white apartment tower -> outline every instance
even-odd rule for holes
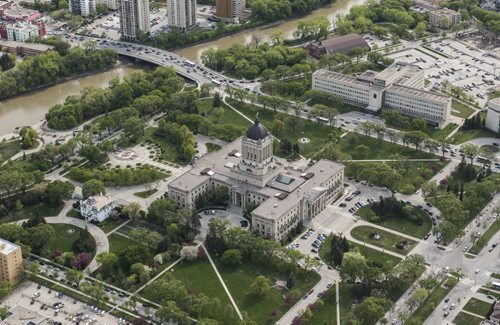
[[[118,0],[96,0],[96,4],[103,4],[110,10],[118,10]]]
[[[127,40],[134,41],[138,39],[140,31],[147,33],[150,31],[150,19],[149,0],[122,0],[119,2],[120,20],[120,28],[122,39]]]
[[[167,13],[168,23],[169,27],[179,29],[183,31],[188,30],[192,28],[196,25],[196,0],[167,0]]]
[[[69,0],[68,4],[69,6],[69,11],[74,14],[79,15],[86,17],[90,15],[96,11],[96,4],[95,0]]]

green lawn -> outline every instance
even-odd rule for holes
[[[481,236],[470,249],[468,252],[477,255],[484,247],[488,245],[489,240],[499,231],[500,231],[500,219],[496,219],[491,225]]]
[[[0,161],[6,161],[17,153],[21,151],[21,141],[17,140],[13,141],[0,142]]]
[[[82,229],[71,225],[63,224],[49,224],[54,230],[56,235],[56,239],[50,244],[48,248],[51,253],[55,250],[59,250],[63,252],[72,251],[72,246],[74,242],[79,236],[80,232],[85,231]],[[74,231],[71,234],[67,232],[70,229]],[[81,252],[73,252],[77,254]]]
[[[107,218],[107,219],[100,223],[99,226],[106,234],[122,224],[128,220],[129,219],[125,219],[119,218],[116,220],[111,219],[113,218]]]
[[[221,149],[221,146],[217,144],[211,143],[206,143],[206,145],[208,153],[209,153],[217,151]]]
[[[463,308],[465,310],[480,316],[486,316],[490,311],[492,307],[492,303],[477,299],[478,298],[471,298]]]
[[[295,131],[289,128],[288,127],[285,134],[282,138],[287,138],[292,144],[297,143],[299,138],[305,137],[310,139],[310,143],[306,146],[300,147],[301,153],[302,154],[308,157],[314,156],[324,143],[329,133],[334,132],[336,129],[330,126],[323,124],[319,124],[309,120],[301,119],[303,126]],[[264,126],[270,131],[275,119],[280,118],[281,120],[288,118],[288,114],[276,113],[270,109],[266,109],[249,104],[243,103],[242,105],[239,101],[228,99],[228,102],[248,117],[253,120],[259,111],[259,119]]]
[[[258,324],[273,324],[288,310],[312,287],[320,280],[318,274],[311,272],[297,275],[295,281],[295,286],[292,291],[295,297],[288,305],[283,298],[284,292],[273,288],[262,299],[256,299],[250,292],[250,286],[258,275],[265,275],[272,284],[278,278],[285,280],[289,274],[281,274],[274,270],[255,264],[252,262],[247,262],[235,268],[223,265],[217,260],[215,261],[219,271],[241,311],[246,311],[251,319],[252,319]]]
[[[140,192],[133,193],[135,194],[133,195],[143,198],[147,198],[151,196],[152,195],[157,192],[157,189],[151,189],[153,190],[148,190]]]
[[[200,114],[206,115],[209,120],[214,123],[219,124],[232,124],[248,128],[252,123],[246,119],[223,103],[222,103],[221,107],[222,113],[219,117],[217,114],[214,114],[213,99],[202,99],[204,100],[199,100],[196,104]]]
[[[498,134],[496,134],[488,130],[482,129],[478,129],[480,130],[459,130],[453,137],[453,143],[458,144],[472,140],[477,138],[488,137],[494,138],[498,138]]]
[[[424,131],[428,136],[432,138],[437,140],[445,138],[454,130],[456,129],[458,125],[454,123],[449,123],[447,126],[442,129],[428,128]]]
[[[456,284],[457,281],[449,281],[447,280],[445,285],[440,286],[434,289],[423,303],[407,320],[408,324],[410,321],[414,324],[423,324],[430,314],[435,310],[437,305],[444,299],[453,288]]]
[[[391,269],[401,261],[401,259],[395,256],[390,255],[380,251],[349,241],[350,249],[353,250],[357,248],[362,255],[369,260],[377,262],[383,268],[387,269]],[[328,256],[329,256],[331,241],[331,237],[328,237],[319,248],[319,254],[322,259],[326,264],[330,264]]]
[[[381,71],[383,71],[382,70],[381,66],[369,61],[361,61],[361,62],[350,64],[344,68],[338,70],[341,70],[341,73],[351,75],[361,73],[367,71],[365,70]]]
[[[134,241],[126,237],[114,233],[107,237],[109,242],[110,248],[110,252],[115,254],[116,255],[117,255],[126,248],[126,247],[135,243]]]
[[[463,312],[459,312],[457,316],[454,318],[453,323],[456,325],[480,325],[483,319]]]
[[[500,279],[500,274],[498,273],[492,273],[490,276],[496,279]]]
[[[474,111],[474,109],[469,106],[457,101],[453,99],[452,102],[452,109],[451,114],[465,119],[469,117]],[[455,112],[455,110],[457,111],[459,112]]]
[[[398,253],[404,255],[408,254],[414,247],[418,243],[398,235],[369,226],[359,226],[351,229],[351,234],[355,239]],[[401,242],[406,242],[404,249],[399,249],[396,245]],[[378,240],[371,237],[375,232],[379,234],[382,237]]]
[[[414,147],[405,147],[401,145],[379,140],[375,138],[365,136],[365,135],[353,132],[351,132],[342,138],[339,144],[343,152],[348,154],[355,159],[387,159],[394,154],[399,154],[404,156],[409,159],[438,159],[438,156],[418,150],[416,151]],[[364,144],[370,149],[367,153],[365,157],[357,157],[356,152],[354,149],[358,144]]]
[[[211,265],[207,258],[205,259],[199,259],[191,262],[185,261],[180,262],[173,267],[173,275],[184,283],[189,293],[198,294],[202,293],[211,299],[216,298],[220,300],[222,308],[231,303]]]
[[[313,317],[306,323],[309,324],[334,325],[336,325],[336,291],[335,286],[333,286],[327,290],[327,296],[322,298],[324,305],[313,312]],[[340,287],[339,292],[340,294]]]
[[[428,233],[429,233],[432,227],[432,222],[429,216],[425,212],[418,209],[412,206],[414,213],[422,215],[423,223],[420,227],[408,219],[398,218],[390,218],[384,221],[376,222],[377,225],[383,226],[396,231],[418,238],[422,238]],[[371,208],[368,204],[357,211],[355,214],[363,218],[367,213]]]

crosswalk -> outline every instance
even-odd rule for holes
[[[470,287],[474,286],[475,282],[473,279],[471,279],[464,277],[466,278],[461,279],[460,283],[462,283],[462,284]]]

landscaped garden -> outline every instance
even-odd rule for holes
[[[232,124],[246,128],[248,128],[252,123],[239,114],[223,103],[221,102],[220,107],[213,107],[213,98],[204,99],[197,101],[196,105],[200,114],[206,116],[212,123],[223,124]]]
[[[395,234],[376,228],[369,226],[357,226],[351,230],[352,237],[356,239],[367,243],[373,245],[404,255],[408,254],[414,247],[417,243],[417,242]]]
[[[430,232],[432,225],[430,217],[423,211],[410,205],[407,205],[400,201],[394,198],[386,198],[382,201],[373,204],[364,206],[355,213],[357,215],[366,220],[376,224],[411,236],[417,238],[421,238]],[[391,202],[390,204],[387,204],[383,201]],[[381,202],[383,202],[384,207],[381,207]]]
[[[482,323],[483,319],[464,312],[459,312],[455,318],[453,320],[453,324],[458,325],[478,325]]]
[[[472,297],[466,304],[463,308],[465,310],[474,314],[481,316],[486,317],[491,310],[493,306],[494,305],[490,302],[486,302],[482,300]]]
[[[53,228],[56,235],[56,239],[49,244],[48,249],[52,252],[57,250],[61,252],[66,252],[71,251],[77,254],[81,251],[74,251],[74,244],[80,236],[85,230],[75,226],[64,224],[49,224]],[[91,240],[95,243],[94,237],[90,236]]]

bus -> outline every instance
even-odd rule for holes
[[[330,122],[329,119],[319,116],[317,117],[317,121],[322,122],[328,124]]]
[[[222,86],[221,85],[221,84],[218,80],[214,79],[211,80],[214,85],[218,87]]]
[[[498,290],[500,290],[500,283],[498,282],[492,282],[492,288]]]
[[[193,62],[188,60],[185,60],[184,63],[185,65],[190,67],[194,67],[197,65]]]
[[[482,163],[491,164],[491,160],[488,159],[484,157],[478,156],[477,158],[477,162]]]

